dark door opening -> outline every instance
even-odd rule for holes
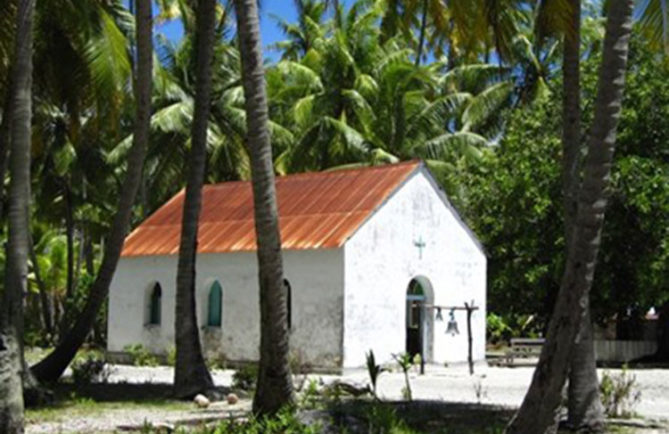
[[[424,347],[423,342],[425,332],[424,307],[426,297],[423,289],[419,282],[414,279],[410,283],[407,291],[406,306],[406,352],[414,357],[418,354],[424,357],[423,351]]]

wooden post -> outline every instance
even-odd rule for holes
[[[467,314],[467,322],[468,344],[468,362],[470,375],[473,375],[474,371],[473,359],[472,350],[473,342],[471,324],[471,318],[474,308],[474,302],[472,299],[471,304],[465,302],[465,306]]]

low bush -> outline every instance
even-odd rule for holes
[[[273,417],[269,418],[257,418],[252,416],[247,420],[243,420],[227,419],[215,426],[201,428],[195,431],[196,434],[283,434],[287,433],[294,434],[318,434],[322,432],[322,428],[319,424],[309,425],[302,423],[291,409],[286,409],[281,411]]]
[[[106,383],[110,374],[106,361],[102,355],[95,353],[89,353],[82,357],[75,359],[71,366],[73,382],[78,385],[82,385],[96,383]]]
[[[157,357],[149,352],[142,344],[135,344],[133,345],[128,345],[124,347],[124,351],[128,353],[132,359],[132,363],[136,366],[159,366],[159,361]]]
[[[600,382],[600,396],[606,415],[612,417],[631,418],[634,414],[634,409],[639,402],[641,397],[641,392],[637,389],[636,376],[630,374],[626,365],[623,365],[622,372],[614,376],[609,372],[605,371]]]
[[[232,379],[233,380],[232,387],[235,389],[239,389],[247,391],[254,390],[258,374],[258,366],[255,364],[245,364],[234,373]]]

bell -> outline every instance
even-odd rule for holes
[[[453,336],[457,334],[459,334],[458,327],[457,323],[454,316],[454,310],[451,310],[450,314],[450,318],[448,323],[447,325],[446,334],[450,334],[449,333]]]
[[[443,321],[442,311],[440,307],[437,307],[436,320],[437,321]]]

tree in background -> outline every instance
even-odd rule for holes
[[[268,111],[258,13],[256,0],[235,0],[246,112],[247,130],[247,144],[251,158],[252,180],[260,294],[260,326],[261,330],[259,371],[256,391],[253,403],[253,412],[260,414],[275,414],[283,407],[293,402],[293,386],[289,363],[289,337],[287,307],[287,291],[283,283],[283,269],[273,163],[268,122]]]
[[[152,8],[150,0],[139,0],[137,4],[136,25],[137,54],[136,73],[134,85],[136,105],[136,113],[134,124],[133,146],[128,157],[128,168],[119,199],[118,207],[106,245],[103,260],[85,306],[77,320],[52,353],[32,368],[37,379],[42,382],[57,380],[65,370],[88,335],[101,307],[107,298],[109,287],[118,262],[130,220],[134,202],[141,181],[143,165],[147,147],[151,109],[152,69],[153,62],[152,37]]]
[[[215,32],[216,0],[200,0],[197,5],[196,55],[197,71],[194,116],[192,124],[192,131],[189,174],[187,182],[183,207],[181,237],[177,272],[175,326],[176,358],[174,377],[174,387],[176,396],[180,398],[190,398],[197,394],[214,389],[213,381],[205,363],[200,342],[196,310],[195,288],[198,226],[202,199],[202,188],[205,176],[208,128],[212,81],[211,71]]]

